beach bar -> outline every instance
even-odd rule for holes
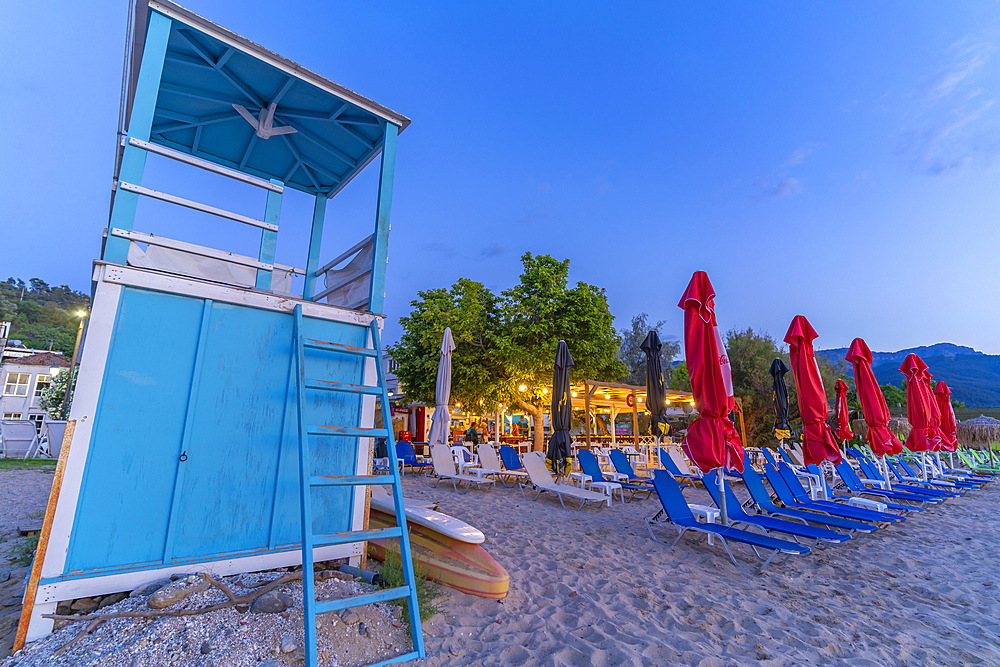
[[[140,0],[135,7],[111,208],[100,260],[94,262],[92,311],[66,436],[26,598],[27,640],[49,633],[57,601],[130,590],[177,573],[208,571],[216,575],[291,566],[302,563],[297,415],[296,318],[300,312],[302,337],[352,348],[379,350],[397,135],[410,120],[172,3],[162,0]],[[200,212],[215,231],[249,226],[260,238],[258,255],[249,256],[151,234],[142,227],[140,200],[151,199]],[[380,171],[373,229],[366,238],[335,238],[343,253],[321,262],[320,252],[327,201],[376,159]],[[194,180],[207,173],[232,179],[263,203],[258,216],[247,215],[200,203],[143,177],[148,159],[180,163]],[[313,533],[362,531],[367,525],[367,486],[328,486],[312,489]],[[336,424],[372,435],[377,393],[312,392],[305,397],[306,422]],[[369,475],[374,437],[309,436],[310,466],[329,475]],[[282,197],[289,187],[314,197],[308,247],[301,248],[302,268],[274,263],[276,245],[281,243]],[[378,386],[376,355],[343,354],[320,349],[308,351],[311,373],[342,384]],[[361,558],[363,542],[315,547],[314,559]]]

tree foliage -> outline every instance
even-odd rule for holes
[[[48,387],[44,389],[39,399],[39,407],[47,412],[50,419],[59,420],[63,419],[63,404],[67,386],[70,376],[69,369],[63,369],[53,377]],[[69,399],[66,405],[66,413],[68,416],[73,400],[79,367],[74,367]]]
[[[452,359],[452,404],[459,402],[473,411],[489,413],[503,406],[517,406],[533,417],[535,449],[542,448],[542,407],[552,398],[541,390],[551,384],[555,348],[561,338],[567,341],[575,363],[570,376],[577,380],[589,379],[612,380],[627,372],[617,355],[620,343],[603,289],[581,282],[570,288],[568,284],[569,260],[558,261],[548,255],[522,255],[522,272],[518,284],[496,295],[479,283],[462,278],[451,287],[419,292],[410,313],[399,321],[404,331],[398,343],[387,348],[396,363],[397,375],[408,397],[434,405],[434,390],[441,340],[445,327],[451,327],[456,346]]]
[[[773,381],[769,368],[774,358],[779,357],[791,368],[790,358],[784,345],[779,345],[768,333],[755,331],[749,327],[743,331],[735,328],[726,333],[726,345],[732,369],[734,392],[742,401],[748,446],[762,447],[774,443],[774,438],[772,430],[774,421],[773,395]],[[836,379],[844,376],[847,367],[842,363],[834,363],[822,357],[816,357],[829,403],[835,396]],[[793,373],[789,372],[785,377],[789,394],[789,416],[794,430],[801,430],[801,422]]]
[[[66,286],[50,286],[40,279],[32,278],[27,285],[20,279],[10,278],[0,284],[0,320],[13,322],[9,338],[13,340],[21,340],[26,347],[46,350],[52,340],[52,349],[61,351],[68,356],[72,354],[79,322],[76,311],[88,308],[89,297]]]
[[[667,387],[672,379],[672,366],[674,358],[680,353],[680,345],[678,341],[667,340],[664,331],[665,321],[659,321],[654,325],[649,324],[649,315],[643,312],[633,317],[629,327],[619,330],[622,342],[618,353],[618,357],[626,367],[628,374],[617,379],[621,382],[634,385],[646,385],[646,355],[639,347],[651,330],[656,330],[661,341],[661,362]]]

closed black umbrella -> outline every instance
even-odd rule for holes
[[[773,379],[773,392],[772,396],[775,413],[774,436],[780,441],[791,438],[791,428],[788,417],[788,392],[784,376],[789,370],[780,358],[775,358],[770,367],[770,373]]]
[[[557,347],[554,366],[552,399],[550,420],[552,432],[549,443],[547,458],[551,469],[556,472],[557,477],[568,474],[570,463],[570,430],[572,426],[572,408],[569,369],[575,365],[565,340],[560,340]]]
[[[665,422],[666,403],[661,358],[661,343],[655,330],[651,330],[639,347],[646,354],[646,383],[647,389],[646,408],[650,415],[650,422],[651,434],[658,439],[662,434],[660,424]]]

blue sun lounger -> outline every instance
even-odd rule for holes
[[[798,477],[787,463],[778,463],[766,453],[765,473],[780,502],[787,507],[821,512],[846,519],[880,523],[897,523],[906,519],[894,513],[880,512],[864,508],[853,507],[832,501],[813,500],[802,485]],[[812,464],[806,468],[812,474],[818,476],[831,497],[825,478],[818,466]],[[769,470],[768,465],[776,471],[780,479],[772,479],[773,475],[768,475]],[[744,465],[750,465],[748,459]]]
[[[664,469],[671,473],[675,478],[682,478],[690,480],[693,483],[702,479],[702,475],[691,473],[685,473],[680,470],[666,449],[661,447],[659,450],[659,460]]]
[[[917,475],[902,465],[898,459],[886,456],[884,460],[886,464],[897,479],[904,484],[916,486],[921,489],[924,486],[940,487],[946,489],[961,489],[968,490],[981,488],[979,484],[960,480],[944,480],[938,479],[928,476],[927,480],[923,480]]]
[[[396,449],[397,457],[403,465],[403,467],[410,467],[412,471],[422,472],[426,472],[433,469],[433,464],[429,461],[417,457],[414,447],[409,441],[396,442]]]
[[[850,464],[846,460],[834,466],[846,489],[852,494],[876,496],[901,501],[937,504],[943,502],[945,498],[934,497],[902,491],[888,490],[878,487],[871,487],[865,486]]]
[[[788,555],[807,555],[810,551],[809,547],[792,542],[760,535],[729,526],[723,526],[712,523],[700,523],[694,517],[676,481],[667,470],[653,470],[653,486],[660,500],[662,508],[654,517],[645,519],[651,539],[659,544],[674,547],[687,531],[693,531],[719,537],[732,562],[736,566],[736,561],[729,547],[728,541],[750,545],[757,557],[764,561],[760,568],[762,572],[775,556],[780,553]],[[670,524],[678,530],[677,538],[669,544],[656,538],[653,527]],[[772,552],[765,558],[760,554],[760,549]]]
[[[928,478],[928,483],[947,483],[951,482],[961,486],[966,486],[970,488],[979,489],[984,485],[992,481],[963,474],[954,472],[949,470],[942,478]],[[913,470],[902,456],[894,457],[888,457],[886,459],[892,467],[894,473],[901,479],[908,477],[919,481],[920,475],[914,470]],[[948,470],[944,465],[942,465],[943,470]]]
[[[630,499],[634,497],[635,493],[645,491],[647,494],[647,499],[652,493],[652,487],[640,485],[624,481],[613,481],[605,478],[595,455],[588,449],[581,448],[577,452],[577,458],[580,463],[583,474],[592,477],[592,484],[617,484],[621,487],[622,497],[622,501],[625,502],[623,492],[625,490],[630,490]]]
[[[506,444],[502,444],[499,449],[499,456],[504,469],[511,473],[518,474],[518,486],[521,492],[522,497],[525,497],[524,492],[524,485],[521,481],[520,474],[527,475],[527,471],[524,468],[518,452],[510,445]]]
[[[874,502],[882,503],[889,510],[893,512],[886,512],[891,516],[900,516],[900,520],[907,518],[894,513],[896,512],[922,512],[925,508],[915,505],[906,505],[892,502],[884,498],[880,498]],[[836,494],[824,476],[822,478],[827,497],[831,499],[838,500],[849,501],[852,496],[848,495]],[[806,469],[815,474],[822,475],[817,464],[809,464]],[[852,509],[864,509],[851,506],[846,506],[840,503],[833,503],[839,507],[849,507]],[[830,501],[812,501],[821,503]]]
[[[752,466],[745,464],[741,476],[753,501],[761,512],[768,515],[791,518],[819,524],[832,529],[872,533],[877,530],[877,526],[862,521],[835,516],[825,510],[808,510],[797,507],[779,507],[773,502],[758,473]],[[776,470],[765,463],[764,470],[773,488],[776,484],[779,488],[784,484]]]
[[[899,483],[890,485],[892,489],[931,497],[946,499],[959,497],[963,494],[956,490],[947,491],[942,489],[936,489]],[[850,452],[858,463],[867,478],[877,483],[884,484],[886,481],[881,471],[866,455],[851,447]]]
[[[747,526],[756,526],[763,530],[767,535],[769,530],[790,535],[797,543],[799,537],[813,540],[812,548],[816,546],[820,541],[836,544],[840,544],[850,539],[850,535],[819,527],[812,526],[805,523],[798,523],[764,515],[751,515],[746,512],[727,482],[725,486],[727,515],[729,521],[734,524],[743,524]],[[718,480],[716,471],[712,470],[704,475],[705,486],[717,506],[721,507],[718,490]]]
[[[645,476],[641,476],[636,474],[624,452],[618,449],[611,449],[609,452],[609,458],[616,472],[620,474],[628,476],[628,481],[633,484],[643,484],[647,485],[652,483],[651,477]]]

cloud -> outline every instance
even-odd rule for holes
[[[801,164],[812,152],[812,148],[803,148],[801,149],[797,149],[787,156],[781,166],[782,169],[786,169]]]
[[[437,253],[445,257],[453,257],[457,255],[457,249],[440,242],[433,242],[425,245],[424,248],[430,252]]]
[[[978,158],[985,163],[991,162],[1000,152],[1000,135],[994,130],[987,129],[983,130],[973,126],[978,119],[994,105],[994,100],[988,100],[972,110],[962,107],[950,111],[945,118],[933,126],[907,132],[903,136],[903,142],[898,153],[909,161],[909,166],[914,172],[931,175],[958,174]]]
[[[952,54],[952,60],[944,67],[944,71],[937,77],[936,83],[932,85],[928,94],[928,99],[933,101],[946,97],[956,90],[963,82],[972,77],[986,66],[992,57],[995,47],[992,42],[977,40],[967,37],[950,46],[946,52]]]
[[[802,191],[803,187],[800,180],[792,177],[785,177],[777,183],[762,189],[760,194],[767,197],[780,198],[796,194]]]
[[[508,248],[499,244],[499,243],[494,242],[485,247],[480,250],[480,257],[485,258],[491,258],[499,256],[507,252]]]

